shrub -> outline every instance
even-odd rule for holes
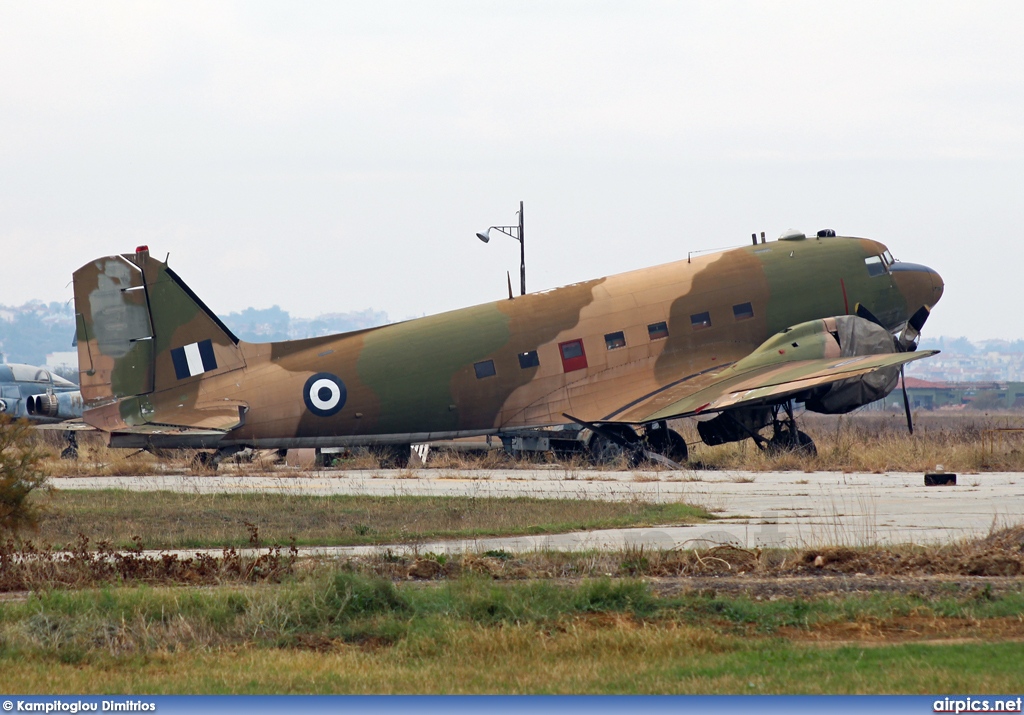
[[[40,513],[40,506],[29,499],[30,493],[45,486],[46,477],[40,470],[42,455],[33,442],[31,425],[25,420],[14,421],[7,415],[0,415],[0,532],[16,533],[24,529],[36,530]]]

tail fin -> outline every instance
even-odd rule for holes
[[[108,256],[89,262],[74,273],[74,287],[81,390],[87,405],[97,406],[124,398],[158,393],[169,388],[194,387],[203,376],[245,367],[238,340],[166,264],[150,256],[147,247],[141,246],[132,254]]]

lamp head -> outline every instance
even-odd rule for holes
[[[488,243],[490,239],[489,235],[490,233],[490,228],[484,233],[477,233],[476,235],[483,243]]]

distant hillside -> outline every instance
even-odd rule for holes
[[[937,350],[964,355],[975,355],[993,353],[1003,353],[1007,354],[1024,353],[1024,340],[1009,341],[992,339],[973,342],[964,337],[953,338],[944,336],[932,337],[922,336],[919,345],[919,349]]]
[[[7,362],[17,362],[41,365],[46,362],[46,354],[71,350],[75,332],[75,323],[73,305],[55,302],[47,304],[34,299],[20,306],[0,306],[0,351]]]
[[[75,330],[74,305],[54,302],[47,304],[34,299],[20,306],[0,305],[0,352],[4,361],[44,365],[49,354],[71,351]],[[241,339],[253,342],[266,342],[309,337],[350,331],[389,323],[387,313],[370,309],[345,313],[331,313],[312,318],[293,318],[277,305],[266,309],[247,308],[243,311],[220,316],[221,320]]]
[[[388,323],[388,317],[386,312],[369,309],[353,312],[324,314],[312,319],[290,317],[288,312],[276,305],[266,309],[248,308],[242,311],[220,316],[221,320],[241,339],[251,342],[266,342],[305,338],[344,332],[382,325]]]

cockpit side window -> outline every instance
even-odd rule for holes
[[[882,255],[883,261],[887,267],[893,265],[894,259],[889,251],[885,250]]]
[[[887,270],[886,266],[883,262],[881,256],[872,256],[865,259],[865,264],[867,268],[869,276],[877,276],[885,274]]]

